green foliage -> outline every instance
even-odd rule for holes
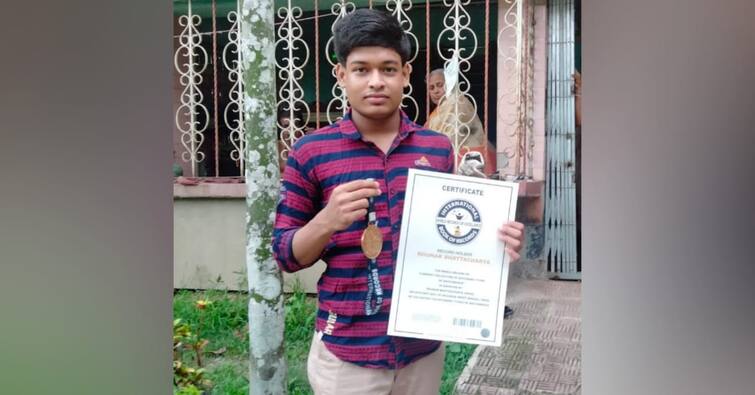
[[[195,329],[199,325],[201,313],[204,313],[202,325],[202,336],[210,341],[205,352],[210,353],[225,350],[221,354],[233,357],[244,356],[248,355],[249,344],[248,340],[247,313],[247,304],[246,293],[239,293],[224,291],[211,290],[200,292],[180,290],[174,294],[173,307],[174,317],[183,319]],[[197,300],[206,300],[212,302],[211,307],[203,311],[196,308]]]
[[[208,340],[200,338],[197,333],[193,332],[188,324],[183,323],[181,319],[175,319],[173,323],[173,361],[174,383],[180,393],[190,394],[195,390],[199,391],[199,388],[208,388],[212,383],[204,377],[204,369],[201,368],[201,360],[200,356]],[[196,365],[193,366],[185,360],[185,353],[188,349],[193,352]]]
[[[188,385],[184,387],[177,388],[174,392],[175,395],[202,395],[202,391],[195,386],[191,384]]]
[[[179,290],[174,295],[174,315],[178,320],[180,337],[187,331],[194,336],[199,329],[202,338],[208,341],[199,351],[203,365],[197,368],[203,380],[208,380],[211,384],[208,394],[248,394],[249,347],[247,319],[248,293],[210,290],[198,292]],[[285,353],[288,365],[288,391],[290,395],[309,395],[313,393],[308,382],[306,372],[306,362],[313,333],[316,311],[316,300],[304,292],[300,284],[294,284],[293,292],[285,298]],[[475,349],[474,345],[447,343],[445,365],[440,394],[451,394],[458,378]],[[206,388],[199,384],[189,384],[176,389],[175,394],[192,395]],[[194,368],[196,363],[195,352],[189,349],[179,358],[183,366]],[[211,302],[202,309],[197,308],[197,301]],[[174,345],[177,337],[174,324]]]
[[[313,333],[316,314],[316,304],[313,298],[307,296],[298,281],[293,287],[293,292],[287,299],[285,303],[285,350],[288,367],[288,389],[290,395],[299,395],[312,394],[306,374],[306,362]]]
[[[208,372],[208,376],[214,382],[211,394],[226,395],[247,395],[249,383],[248,380],[248,360],[230,359],[222,359]]]
[[[474,352],[476,345],[453,343],[446,343],[444,369],[441,381],[440,394],[445,395],[452,394],[457,380],[459,376],[465,367],[469,359]]]
[[[247,319],[248,293],[211,290],[198,292],[183,290],[177,290],[174,295],[173,308],[175,317],[182,319],[189,331],[196,330],[201,322],[201,335],[209,341],[201,354],[204,361],[204,377],[212,382],[211,394],[248,394],[249,345]],[[306,375],[306,360],[314,328],[316,301],[304,292],[299,284],[295,284],[293,293],[287,296],[285,302],[285,350],[288,366],[288,390],[291,395],[312,394]],[[197,308],[197,301],[207,301],[211,303],[203,311]],[[189,351],[182,357],[187,363],[191,363],[193,354]]]

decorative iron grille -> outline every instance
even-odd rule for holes
[[[339,119],[348,108],[348,100],[329,71],[335,64],[332,45],[332,26],[337,20],[360,7],[382,8],[393,15],[407,32],[412,43],[413,81],[405,91],[401,107],[416,121],[425,123],[431,106],[428,94],[417,90],[433,67],[458,65],[457,79],[460,93],[470,101],[483,121],[486,145],[498,133],[506,133],[514,144],[506,149],[506,158],[516,161],[516,175],[531,178],[532,141],[531,112],[532,103],[531,14],[531,2],[524,0],[437,0],[433,1],[379,0],[276,0],[276,53],[279,143],[280,158],[283,162],[295,141],[310,130]],[[175,158],[185,175],[199,177],[238,177],[244,174],[244,156],[243,88],[239,58],[239,4],[234,0],[174,0],[176,94],[175,117]],[[496,66],[499,61],[510,65],[510,72],[503,78],[515,78],[514,89],[502,95],[517,105],[514,121],[502,130],[496,130],[495,123],[488,124],[489,113],[499,113],[498,92],[491,92],[488,86],[497,84]],[[470,127],[459,117],[457,109],[453,120],[456,132],[451,139],[458,158]],[[500,7],[506,7],[500,32],[489,33]],[[498,43],[502,34],[514,34],[515,44],[502,47]]]

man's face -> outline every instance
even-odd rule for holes
[[[409,77],[412,67],[407,63],[402,66],[400,56],[395,50],[378,46],[356,47],[347,57],[345,66],[340,64],[336,64],[336,74],[340,85],[344,88],[351,106],[354,111],[365,117],[375,119],[382,119],[392,116],[397,111],[402,99],[403,88],[409,84]]]
[[[428,87],[431,101],[437,105],[444,94],[445,87],[444,80],[444,76],[439,73],[434,73],[429,76],[428,82]]]

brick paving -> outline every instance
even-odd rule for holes
[[[581,283],[568,281],[534,280],[512,278],[508,288],[507,304],[514,309],[514,315],[504,321],[504,344],[500,347],[478,346],[457,382],[455,393],[461,395],[519,395],[542,394],[581,394]]]

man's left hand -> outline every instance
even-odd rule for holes
[[[506,252],[510,255],[511,259],[510,262],[512,263],[520,259],[519,252],[522,248],[524,237],[524,224],[512,220],[511,222],[505,223],[502,227],[498,229],[498,237],[506,244]]]

